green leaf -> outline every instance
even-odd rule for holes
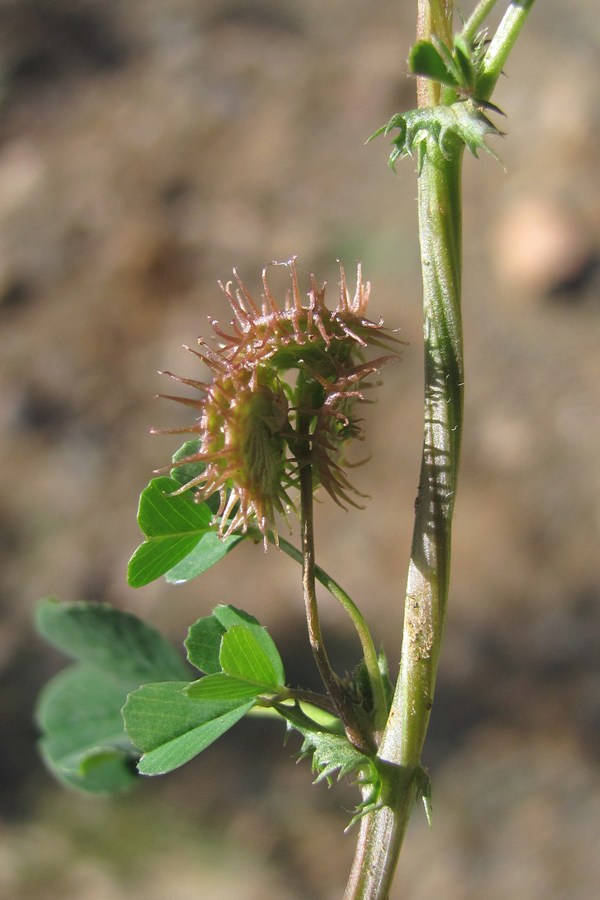
[[[131,739],[144,753],[137,768],[140,773],[148,775],[164,774],[186,763],[211,744],[245,715],[252,706],[253,702],[197,700],[192,699],[183,692],[188,682],[165,682],[158,684],[147,684],[130,694],[123,711],[127,731]]]
[[[257,619],[253,616],[231,605],[219,605],[214,608],[212,616],[201,618],[189,628],[188,634],[185,645],[189,662],[201,671],[210,674],[221,672],[222,668],[219,659],[221,644],[221,639],[226,630],[234,625],[249,624],[261,627]]]
[[[165,577],[168,582],[176,584],[187,582],[202,574],[218,562],[247,536],[234,534],[221,539],[215,531],[208,531],[200,539],[196,546],[178,563],[166,572]]]
[[[455,36],[453,52],[453,57],[456,65],[461,77],[460,82],[463,87],[468,89],[475,88],[476,72],[472,57],[472,50],[468,43],[461,34]]]
[[[91,603],[61,603],[53,598],[39,604],[35,617],[38,630],[49,642],[77,661],[54,677],[40,694],[35,714],[42,733],[40,744],[43,757],[51,771],[63,782],[83,790],[95,792],[111,792],[127,788],[136,776],[132,763],[139,755],[125,732],[121,709],[129,692],[146,681],[169,681],[187,678],[189,670],[172,646],[156,631],[132,615],[103,604]]]
[[[146,537],[162,537],[202,532],[210,526],[211,514],[204,504],[195,502],[193,493],[187,491],[173,497],[173,493],[182,486],[172,478],[162,476],[152,480],[141,495],[138,513],[138,523]]]
[[[426,77],[445,85],[454,88],[459,87],[459,83],[453,73],[449,69],[440,52],[429,41],[419,41],[411,48],[408,59],[409,69],[412,74]]]
[[[208,675],[190,684],[185,690],[187,696],[197,700],[201,699],[219,701],[238,701],[243,702],[257,697],[262,691],[254,684],[220,672],[215,674]]]
[[[222,672],[219,657],[222,635],[227,631],[214,615],[200,619],[189,628],[187,637],[185,641],[185,645],[189,662],[201,671],[210,674]]]
[[[133,615],[116,609],[106,604],[81,602],[67,603],[51,598],[40,602],[35,613],[35,624],[40,634],[48,641],[67,655],[93,666],[107,678],[118,684],[125,694],[146,681],[156,681],[186,678],[189,674],[186,666],[175,649],[154,629]]]
[[[253,683],[265,689],[276,689],[286,682],[281,658],[273,641],[264,627],[250,624],[243,624],[230,627],[221,639],[220,663],[225,673],[245,681]]]
[[[206,503],[197,503],[192,492],[173,495],[182,485],[172,478],[160,477],[152,480],[141,494],[138,515],[138,523],[147,540],[133,554],[128,566],[128,582],[133,587],[140,587],[154,580],[169,571],[180,562],[196,547],[202,536],[211,530],[212,512]]]
[[[222,626],[227,630],[236,625],[243,624],[254,625],[262,627],[259,622],[253,615],[230,604],[220,604],[213,608],[213,614]]]
[[[196,461],[173,466],[171,470],[171,478],[175,480],[182,486],[186,484],[204,472],[207,464],[203,461]],[[201,451],[201,440],[188,440],[172,455],[172,463],[177,464],[180,460],[189,458],[197,454]]]
[[[138,755],[124,731],[121,709],[126,692],[113,680],[102,676],[94,666],[79,663],[67,668],[53,679],[40,694],[36,710],[36,720],[44,736],[40,742],[40,749],[48,766],[55,776],[68,785],[96,793],[120,791],[131,786],[136,777],[132,762]]]

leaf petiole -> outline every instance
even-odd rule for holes
[[[369,679],[373,696],[374,723],[376,732],[384,728],[387,717],[388,707],[385,687],[379,665],[378,657],[370,630],[361,612],[349,595],[321,566],[315,565],[314,573],[316,579],[341,605],[350,618],[354,626],[361,644],[365,665]],[[279,548],[297,562],[302,563],[302,553],[295,547],[280,536],[279,541]]]
[[[498,0],[481,0],[464,25],[461,35],[468,41],[472,42],[477,36],[484,21],[490,13]]]

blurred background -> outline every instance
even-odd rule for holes
[[[390,172],[385,138],[365,146],[365,139],[394,113],[414,106],[414,82],[404,74],[417,4],[356,0],[0,0],[0,325],[1,331],[0,456],[0,896],[13,900],[198,900],[334,900],[342,895],[356,836],[342,834],[357,793],[349,786],[312,788],[308,762],[296,766],[281,729],[246,721],[184,769],[114,800],[78,796],[55,785],[38,760],[32,714],[36,693],[65,661],[32,634],[31,611],[41,596],[107,601],[149,620],[180,645],[189,624],[220,602],[234,602],[258,616],[278,641],[292,682],[317,685],[305,639],[298,569],[284,556],[245,545],[195,583],[175,588],[159,582],[135,592],[124,583],[127,560],[140,540],[135,518],[138,493],[179,444],[177,438],[148,436],[150,426],[168,427],[187,422],[186,412],[153,396],[169,388],[158,368],[199,377],[197,362],[180,347],[209,332],[207,315],[229,321],[229,309],[217,285],[236,265],[251,291],[259,294],[262,265],[296,254],[304,286],[311,272],[336,296],[339,257],[351,277],[357,259],[373,285],[371,310],[409,342],[398,365],[387,367],[377,403],[366,408],[368,464],[356,471],[355,485],[371,497],[365,511],[345,513],[326,500],[318,509],[318,559],[364,609],[396,670],[421,437],[421,323],[414,165],[406,160]],[[595,898],[600,882],[600,577],[597,564],[600,511],[599,103],[598,10],[593,1],[536,4],[494,99],[508,115],[493,146],[503,160],[465,158],[465,252],[466,426],[454,539],[453,578],[445,648],[425,759],[433,778],[434,827],[431,833],[420,810],[411,822],[393,896],[407,899]],[[323,596],[324,630],[340,670],[353,668],[359,652],[342,612]],[[285,271],[273,271],[273,290],[286,291]]]

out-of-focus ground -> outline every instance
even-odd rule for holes
[[[356,793],[350,788],[311,787],[308,763],[295,766],[280,730],[245,722],[186,768],[118,800],[81,798],[54,785],[36,757],[33,697],[63,661],[31,635],[31,609],[41,595],[104,600],[145,617],[181,643],[188,625],[218,602],[234,602],[257,614],[282,645],[292,680],[311,680],[296,569],[285,557],[246,545],[201,579],[179,589],[160,582],[136,592],[125,585],[126,561],[138,542],[135,504],[154,467],[166,463],[178,440],[147,435],[150,425],[173,426],[187,419],[180,409],[152,397],[166,387],[156,369],[199,375],[195,362],[180,346],[208,332],[207,315],[229,319],[217,282],[237,266],[252,291],[259,291],[261,266],[297,254],[304,285],[313,270],[335,295],[338,257],[351,273],[358,258],[373,283],[372,309],[409,342],[400,365],[388,366],[377,404],[367,409],[369,464],[356,472],[356,484],[372,497],[363,512],[344,513],[327,501],[319,509],[319,560],[363,605],[395,668],[398,659],[402,598],[420,453],[422,360],[414,165],[405,160],[395,177],[388,169],[385,139],[365,146],[365,139],[394,113],[415,105],[404,61],[414,31],[415,3],[341,0],[166,0],[4,0],[0,4],[0,302],[1,354],[0,575],[1,603],[0,896],[13,900],[198,900],[320,900],[341,897],[355,837],[342,835]],[[445,649],[426,755],[434,785],[434,831],[418,812],[410,826],[393,897],[456,900],[586,900],[597,895],[600,878],[600,586],[598,542],[600,515],[600,399],[598,10],[592,0],[573,4],[538,2],[497,92],[506,139],[493,141],[507,173],[490,158],[466,159],[464,308],[467,364],[466,430],[454,536],[453,579]],[[358,651],[341,611],[323,597],[324,626],[341,667],[352,668]],[[275,270],[273,286],[284,292],[284,272]]]

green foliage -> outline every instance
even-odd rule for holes
[[[203,461],[182,462],[182,460],[187,460],[200,453],[201,447],[201,441],[197,440],[188,440],[172,455],[172,466],[170,474],[172,478],[184,486],[205,471],[206,465]],[[211,508],[215,513],[218,508],[218,504],[219,494],[213,495]],[[214,504],[215,500],[217,504],[215,508]]]
[[[64,783],[93,793],[116,791],[129,787],[135,778],[133,761],[137,754],[124,732],[120,710],[125,696],[123,687],[103,676],[92,666],[77,664],[67,668],[48,683],[41,694],[37,706],[36,721],[43,735],[39,746],[48,768]]]
[[[135,745],[145,753],[137,766],[140,773],[150,775],[163,774],[186,763],[211,744],[249,711],[260,695],[284,690],[285,676],[280,656],[270,636],[254,617],[232,606],[218,605],[212,615],[201,619],[190,628],[185,644],[190,662],[208,675],[191,684],[182,681],[144,685],[129,695],[123,713],[127,733]]]
[[[116,609],[106,604],[83,602],[65,603],[51,597],[38,605],[35,615],[35,625],[41,636],[68,656],[83,662],[108,675],[129,690],[148,680],[170,680],[189,677],[189,670],[175,649],[154,629],[133,615]]]
[[[484,140],[489,136],[498,136],[502,134],[485,114],[484,109],[502,114],[498,108],[480,97],[480,77],[484,56],[484,45],[480,37],[472,43],[461,34],[456,34],[451,47],[434,36],[429,40],[420,40],[411,48],[408,59],[409,70],[413,74],[433,80],[443,86],[441,102],[438,106],[421,108],[393,116],[387,124],[374,133],[373,137],[398,129],[399,133],[394,140],[389,162],[394,169],[396,161],[404,157],[417,155],[417,171],[420,175],[425,157],[440,154],[446,159],[450,158],[457,141],[464,143],[475,157],[481,148],[497,158]]]
[[[471,47],[461,34],[454,37],[454,44],[451,49],[443,42],[435,38],[431,41],[419,41],[411,48],[408,59],[409,69],[412,74],[428,78],[452,89],[457,93],[472,96],[476,95],[477,83],[477,72],[481,57],[480,46]]]
[[[128,582],[133,587],[142,587],[169,571],[195,549],[203,536],[211,530],[212,514],[206,503],[195,503],[193,494],[189,492],[173,495],[182,486],[172,478],[160,477],[152,480],[141,494],[138,513],[138,523],[146,539],[130,559],[128,570]]]
[[[249,681],[262,688],[274,690],[284,685],[285,677],[281,659],[272,639],[263,627],[245,624],[234,626],[227,631],[221,641],[220,661],[223,671],[229,675]]]
[[[141,774],[154,775],[164,774],[186,763],[205,749],[241,719],[253,705],[253,701],[225,700],[194,700],[184,693],[187,682],[165,682],[145,685],[129,695],[123,711],[127,731],[132,740],[144,753],[138,764],[138,770]]]
[[[221,639],[227,629],[240,624],[261,625],[255,617],[231,605],[219,605],[214,608],[211,616],[201,618],[189,629],[185,644],[189,662],[201,671],[209,674],[221,672],[222,668],[220,661]]]
[[[213,615],[199,619],[188,631],[188,635],[185,641],[185,645],[189,662],[201,671],[210,674],[218,673],[222,671],[219,659],[221,639],[226,630],[214,613]]]
[[[133,762],[139,755],[124,729],[121,708],[129,691],[149,680],[156,681],[189,678],[189,670],[168,642],[157,632],[131,614],[122,612],[106,605],[86,603],[63,603],[49,598],[38,606],[35,619],[38,631],[49,642],[76,661],[52,679],[41,693],[36,710],[36,719],[42,734],[40,745],[42,754],[49,768],[62,781],[74,787],[93,792],[117,791],[130,786],[135,777]]]
[[[442,84],[453,87],[458,87],[459,83],[454,73],[442,56],[439,50],[430,41],[419,41],[411,48],[408,60],[410,73],[429,78]]]
[[[36,623],[41,635],[77,662],[57,675],[44,689],[38,703],[37,720],[42,732],[41,750],[51,770],[64,782],[88,791],[116,791],[130,785],[135,776],[133,763],[143,751],[137,771],[149,775],[162,774],[182,765],[206,748],[248,712],[261,694],[284,692],[285,677],[281,658],[268,632],[254,617],[232,606],[221,605],[191,627],[185,644],[191,663],[208,674],[195,683],[189,693],[189,668],[159,634],[132,615],[102,604],[60,602],[52,599],[43,602],[37,610]]]
[[[164,574],[167,582],[177,584],[188,582],[202,574],[222,559],[244,539],[245,535],[233,534],[223,538],[219,537],[216,531],[212,530],[203,534],[194,549]]]
[[[203,463],[191,463],[173,467],[171,478],[163,476],[153,479],[141,494],[138,512],[138,523],[146,539],[131,557],[128,568],[128,581],[131,587],[141,587],[164,575],[170,583],[183,583],[195,578],[213,566],[232,550],[245,536],[235,534],[223,539],[218,538],[214,515],[218,506],[218,496],[213,495],[206,502],[198,503],[192,491],[178,492],[205,467]],[[174,462],[192,455],[198,449],[196,440],[184,444],[173,457]]]
[[[210,617],[202,618],[190,629],[186,643],[190,662],[209,674],[188,686],[185,692],[191,697],[222,698],[237,696],[241,699],[251,696],[255,698],[264,693],[279,693],[284,690],[285,674],[281,658],[270,635],[254,618],[232,606],[217,606]]]
[[[202,699],[219,701],[224,700],[237,700],[242,701],[251,699],[255,701],[259,693],[270,692],[270,688],[245,679],[233,677],[223,672],[219,672],[206,676],[186,687],[185,693],[194,699]]]

